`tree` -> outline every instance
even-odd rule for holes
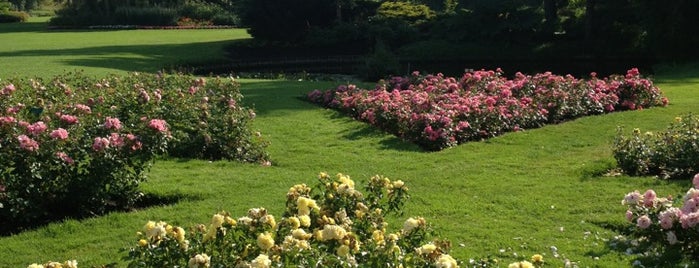
[[[254,37],[263,40],[293,43],[302,41],[311,29],[316,28],[321,28],[330,26],[335,20],[337,9],[335,1],[321,0],[245,0],[240,2],[243,6],[240,16],[244,24],[249,27],[249,33]]]

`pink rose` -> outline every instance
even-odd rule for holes
[[[634,215],[632,211],[628,210],[627,210],[625,214],[625,216],[627,220],[627,221],[631,222],[633,219]]]
[[[5,86],[2,91],[2,94],[7,95],[8,95],[15,91],[16,89],[14,85],[13,84],[9,84]]]
[[[21,135],[17,137],[17,138],[20,143],[20,148],[31,152],[37,151],[39,149],[39,145],[38,142],[37,142],[26,135]]]
[[[694,176],[693,181],[694,188],[699,189],[699,173]]]
[[[120,120],[117,118],[107,117],[105,121],[104,126],[105,129],[109,129],[118,130],[122,128],[122,126]]]
[[[31,134],[35,136],[38,135],[43,132],[47,129],[47,127],[44,122],[40,121],[37,122],[28,126],[27,127],[27,131]]]
[[[648,207],[652,207],[657,196],[654,190],[650,189],[646,191],[643,196],[644,198],[644,206]]]
[[[109,139],[101,137],[96,137],[98,138],[95,138],[92,146],[93,150],[98,152],[101,151],[102,151],[109,147],[110,144]]]
[[[62,128],[57,128],[59,129],[54,130],[50,133],[50,137],[54,139],[64,140],[68,138],[68,131]]]
[[[61,121],[65,123],[70,125],[74,124],[78,122],[78,118],[76,116],[68,115],[61,115],[60,118]]]
[[[650,218],[646,215],[643,215],[637,219],[637,226],[642,229],[646,229],[650,226],[652,222]]]
[[[155,130],[159,132],[166,132],[168,129],[166,123],[166,121],[161,119],[153,119],[148,123],[148,127]]]
[[[124,144],[124,138],[122,137],[117,133],[111,133],[109,137],[109,144],[114,147],[122,147]]]

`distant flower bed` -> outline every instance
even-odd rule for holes
[[[101,79],[90,78],[77,74],[67,74],[47,80],[26,78],[1,81],[0,109],[0,233],[12,232],[63,217],[101,214],[107,211],[132,207],[140,196],[137,185],[145,179],[145,173],[156,156],[166,153],[176,156],[210,159],[226,159],[270,165],[261,134],[249,130],[249,123],[255,116],[253,111],[239,105],[241,97],[238,84],[230,79],[215,78],[209,80],[180,75],[134,74],[126,76],[112,76]]]
[[[380,82],[374,90],[361,89],[353,85],[342,85],[330,90],[315,90],[306,95],[309,100],[318,104],[345,112],[358,119],[369,123],[404,139],[414,142],[427,150],[438,150],[469,141],[492,137],[507,132],[539,127],[545,124],[561,122],[583,116],[623,110],[638,110],[655,106],[667,105],[668,101],[651,81],[641,76],[636,68],[628,71],[625,76],[615,75],[599,79],[594,72],[588,80],[578,79],[572,76],[559,76],[548,72],[532,76],[517,73],[513,79],[505,78],[501,70],[491,71],[484,70],[467,72],[459,79],[440,75],[422,75],[415,71],[411,77],[395,77],[386,82]]]

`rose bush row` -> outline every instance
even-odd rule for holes
[[[421,217],[413,217],[406,220],[400,230],[391,231],[383,217],[389,213],[399,211],[408,195],[408,188],[401,179],[392,181],[382,176],[374,176],[366,184],[364,193],[355,187],[355,183],[348,175],[338,174],[335,179],[325,173],[320,173],[317,187],[312,188],[304,184],[293,185],[286,194],[286,209],[281,218],[275,217],[263,208],[253,208],[244,216],[236,218],[225,212],[215,214],[208,225],[200,224],[188,229],[171,225],[165,222],[149,221],[138,234],[137,245],[130,250],[128,267],[458,267],[458,262],[448,254],[450,245],[448,241],[436,238],[430,225]]]
[[[239,105],[240,95],[237,83],[226,79],[212,79],[208,81],[180,75],[162,75],[134,74],[96,79],[73,73],[55,77],[47,81],[40,79],[16,79],[1,81],[0,98],[0,232],[5,233],[68,216],[80,216],[100,214],[110,210],[132,207],[139,200],[138,184],[147,178],[145,173],[155,157],[166,152],[172,155],[213,159],[225,158],[251,162],[269,163],[260,135],[249,130],[248,122],[255,116],[252,111]]]
[[[627,206],[626,219],[632,224],[630,227],[632,236],[640,241],[641,247],[647,251],[667,252],[672,251],[678,252],[692,260],[696,261],[696,256],[699,256],[699,173],[693,177],[693,187],[688,190],[684,196],[676,200],[671,197],[659,197],[654,190],[650,189],[643,193],[635,191],[629,193],[622,199],[622,204]]]
[[[641,129],[634,129],[631,135],[625,135],[622,128],[619,128],[614,147],[614,156],[620,168],[626,173],[632,175],[654,175],[664,178],[685,178],[699,172],[699,118],[691,114],[676,117],[674,122],[665,130],[660,132],[649,132],[641,133]]]
[[[415,71],[411,77],[395,77],[386,82],[381,82],[372,90],[362,89],[352,85],[342,85],[330,90],[314,90],[306,95],[310,101],[349,113],[353,117],[362,120],[430,150],[438,150],[468,141],[492,137],[506,132],[538,127],[544,124],[560,122],[582,116],[622,110],[634,110],[663,105],[667,105],[668,101],[651,81],[641,76],[636,68],[628,71],[625,76],[615,75],[599,79],[594,72],[589,80],[578,79],[570,75],[560,76],[547,72],[532,76],[516,73],[513,79],[504,78],[502,71],[468,71],[460,79],[441,75],[423,75]]]

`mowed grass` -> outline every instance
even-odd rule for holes
[[[0,25],[0,77],[9,77],[17,75],[30,75],[52,76],[70,71],[83,70],[89,74],[100,75],[130,72],[152,72],[189,62],[205,62],[222,58],[222,47],[236,39],[250,38],[244,29],[178,30],[46,30],[46,18],[36,18],[27,23]]]
[[[151,179],[141,186],[146,193],[179,197],[179,202],[126,213],[118,213],[82,220],[69,220],[8,237],[0,237],[0,267],[25,267],[30,263],[54,260],[78,259],[81,268],[115,263],[123,268],[125,253],[118,250],[135,245],[135,233],[149,220],[162,220],[185,227],[208,222],[213,213],[224,210],[241,217],[251,207],[265,207],[278,217],[282,212],[287,189],[295,183],[314,185],[317,172],[344,173],[361,183],[376,174],[406,181],[413,197],[406,207],[404,217],[390,217],[392,230],[399,229],[404,219],[410,216],[424,216],[445,237],[453,242],[452,254],[462,261],[491,255],[500,259],[502,268],[512,261],[527,259],[534,253],[542,254],[550,267],[562,267],[565,259],[578,263],[580,267],[629,267],[635,257],[608,247],[608,241],[620,233],[612,227],[624,224],[624,208],[619,202],[628,191],[653,188],[661,195],[679,196],[689,187],[690,181],[664,181],[646,177],[605,177],[601,175],[614,166],[612,146],[617,126],[653,131],[662,130],[678,115],[694,111],[699,107],[699,67],[691,66],[666,69],[654,79],[672,102],[668,107],[582,118],[570,122],[508,134],[482,142],[473,142],[439,152],[422,152],[415,146],[330,110],[317,107],[298,98],[310,90],[331,87],[337,83],[266,80],[241,80],[246,104],[255,108],[258,116],[254,125],[271,143],[269,149],[274,165],[269,167],[231,162],[216,162],[176,159],[158,160],[149,174]],[[109,48],[150,46],[134,41],[147,39],[154,35],[218,35],[218,31],[121,31],[61,33],[38,31],[11,33],[26,36],[26,40],[44,40],[43,47],[38,44],[17,45],[17,55],[43,61],[39,66],[53,64],[60,70],[84,69],[91,74],[129,71],[128,65],[108,60],[122,57]],[[153,71],[174,60],[191,56],[183,48],[182,55],[153,56],[143,51],[129,55],[135,60],[145,58],[137,71]],[[80,36],[102,35],[102,45],[75,44],[80,48],[53,48],[50,37],[61,34]],[[62,53],[65,49],[94,51],[85,62],[103,62],[99,66],[66,61]],[[7,75],[6,68],[25,68],[3,44],[1,77]],[[28,69],[18,72],[22,76],[50,75],[54,69]],[[211,43],[224,43],[238,35],[237,30],[228,30]],[[180,47],[198,46],[199,39],[178,40]],[[27,51],[56,51],[52,55],[26,56]],[[550,249],[554,245],[561,256],[555,258]]]

